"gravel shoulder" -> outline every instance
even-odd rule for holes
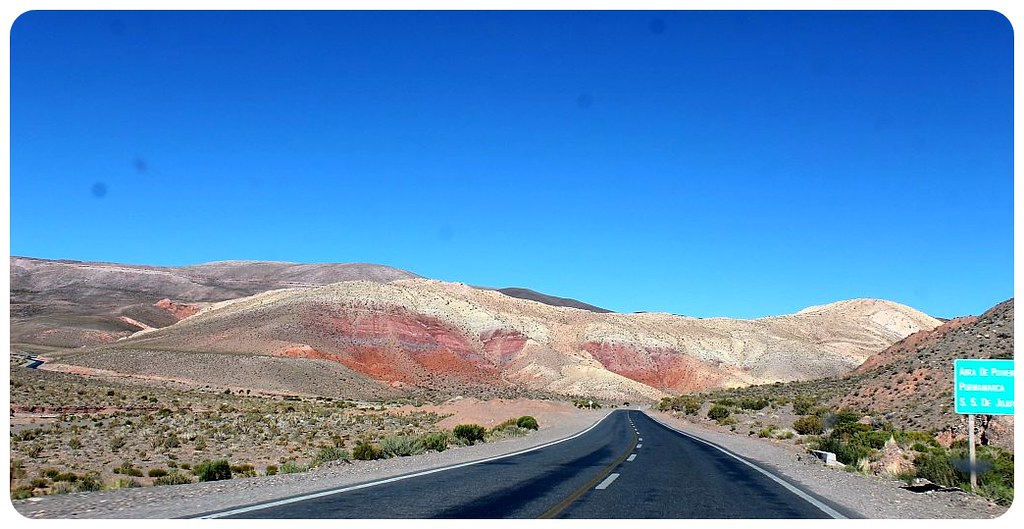
[[[12,501],[15,512],[30,519],[141,518],[166,518],[191,517],[210,512],[361,483],[510,453],[566,437],[583,430],[608,414],[609,410],[582,411],[563,416],[560,421],[525,437],[409,457],[372,461],[337,462],[303,473],[181,485],[102,491],[41,497]],[[960,492],[913,493],[900,488],[901,483],[826,467],[794,446],[705,428],[667,414],[650,411],[652,417],[685,432],[717,444],[749,460],[806,491],[836,504],[846,513],[873,519],[987,519],[999,517],[1008,510],[982,498]]]
[[[661,412],[649,411],[651,417],[684,432],[714,443],[775,474],[803,490],[842,507],[845,513],[871,519],[990,519],[1002,516],[1008,509],[981,497],[961,492],[914,493],[900,487],[905,483],[846,471],[842,469],[827,467],[798,447],[769,440],[710,429]]]

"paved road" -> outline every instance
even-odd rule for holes
[[[581,435],[567,441],[516,455],[336,493],[323,493],[318,497],[298,497],[270,506],[210,514],[238,518],[700,518],[828,518],[839,514],[834,508],[786,486],[719,449],[669,429],[636,410],[618,410]]]

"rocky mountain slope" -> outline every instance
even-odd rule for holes
[[[953,360],[960,358],[981,359],[998,358],[1013,359],[1013,314],[1014,300],[1010,299],[995,306],[980,316],[970,316],[951,320],[931,330],[923,330],[911,335],[868,359],[850,379],[854,382],[846,392],[834,400],[836,404],[854,409],[887,410],[886,418],[899,427],[922,430],[949,428],[962,429],[961,418],[953,412]],[[999,418],[988,424],[988,417],[982,417],[983,425],[990,436],[1010,437],[1008,446],[1012,446],[1012,417]]]
[[[61,364],[150,376],[171,372],[202,382],[215,383],[222,378],[220,359],[240,356],[328,362],[358,376],[378,380],[394,388],[423,387],[453,393],[474,387],[517,387],[556,393],[620,399],[656,399],[670,392],[832,376],[850,372],[872,354],[917,331],[937,327],[940,322],[913,309],[887,301],[860,299],[809,308],[797,314],[752,320],[721,318],[697,319],[657,313],[626,314],[602,313],[547,305],[461,284],[421,279],[398,279],[388,282],[350,281],[317,287],[289,288],[211,304],[192,316],[162,329],[143,330],[117,342],[60,357]]]

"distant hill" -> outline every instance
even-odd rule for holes
[[[489,388],[518,388],[541,392],[637,401],[658,399],[667,393],[846,374],[877,351],[918,330],[937,326],[939,322],[909,307],[882,300],[854,300],[817,307],[796,314],[753,320],[722,318],[695,319],[659,313],[635,314],[600,313],[545,304],[463,284],[421,279],[400,279],[388,282],[349,281],[316,287],[288,288],[210,304],[197,313],[161,329],[142,330],[117,342],[60,355],[56,363],[96,370],[129,371],[132,376],[189,379],[208,384],[227,378],[220,357],[234,359],[241,355],[260,362],[282,359],[335,362],[351,372],[396,388],[425,388],[447,394],[477,393]],[[301,392],[315,393],[323,390],[311,386]],[[248,383],[263,384],[258,376]]]
[[[585,303],[574,299],[558,297],[544,294],[525,288],[511,287],[494,289],[508,296],[540,302],[551,306],[575,308],[600,313],[611,313],[613,311]]]
[[[74,347],[107,343],[148,327],[166,327],[210,303],[247,296],[275,289],[323,285],[341,281],[362,280],[383,282],[420,277],[410,272],[386,266],[367,264],[304,264],[251,261],[228,261],[178,267],[165,267],[65,260],[50,260],[11,256],[11,344],[31,344],[58,347]]]

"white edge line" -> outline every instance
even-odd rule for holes
[[[595,490],[603,490],[607,488],[614,481],[619,477],[620,473],[612,473],[607,477],[599,484],[595,488]]]
[[[632,461],[635,459],[637,454],[633,453],[635,454],[631,454],[627,459],[627,461],[631,462]]]
[[[682,431],[665,423],[653,416],[644,412],[649,417],[667,428],[687,437],[700,442],[716,449],[754,469],[763,474],[819,509],[821,511],[835,519],[849,519],[847,517],[806,493],[788,482],[765,469],[715,444],[696,436]]]
[[[215,519],[289,504],[375,486],[454,469],[497,460],[530,452],[551,446],[574,439],[585,434],[596,427],[612,414],[609,413],[584,430],[574,435],[515,452],[454,465],[432,469],[411,474],[399,476],[362,484],[335,489],[259,504],[209,514],[191,518],[198,519]]]

